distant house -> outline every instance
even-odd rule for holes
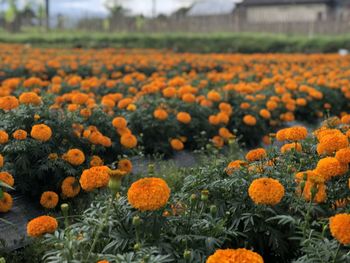
[[[203,16],[220,15],[224,15],[231,14],[234,12],[237,3],[242,2],[239,0],[205,0],[203,1],[199,1],[194,3],[187,12],[187,16]]]
[[[350,0],[244,0],[240,5],[240,9],[247,22],[259,23],[260,22],[310,22],[323,21],[331,19],[339,19],[337,20],[349,19],[349,8]]]

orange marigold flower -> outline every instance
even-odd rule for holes
[[[341,123],[344,124],[350,124],[350,114],[347,114],[341,117]]]
[[[300,126],[297,126],[288,128],[287,129],[285,132],[285,136],[286,140],[297,141],[305,139],[308,133],[307,129],[304,127]]]
[[[131,204],[131,206],[141,211],[154,211],[164,207],[167,203],[170,196],[170,189],[167,184],[163,179],[151,177],[152,178],[146,178],[140,179],[132,184],[129,189],[127,194],[129,203]]]
[[[1,169],[4,165],[4,158],[0,153],[0,167]]]
[[[342,163],[349,164],[350,162],[350,147],[345,148],[341,149],[336,152],[335,158],[339,160],[338,161]]]
[[[317,130],[314,133],[318,140],[321,141],[323,137],[329,135],[342,134],[340,130],[336,129],[321,128]]]
[[[38,105],[42,103],[41,97],[36,93],[34,92],[23,92],[19,97],[19,102],[22,104],[29,104]]]
[[[228,140],[226,139],[230,139],[235,137],[227,128],[223,127],[219,129],[219,135],[225,139]]]
[[[240,169],[242,167],[247,166],[247,163],[245,161],[239,160],[234,160],[236,161],[231,161],[225,169],[226,173],[229,175],[230,175],[236,170]]]
[[[189,113],[185,112],[179,112],[176,117],[177,117],[177,120],[182,123],[187,124],[191,122],[191,115]]]
[[[126,128],[127,126],[127,122],[125,118],[123,117],[115,117],[112,122],[113,127],[117,128],[118,129]]]
[[[72,198],[78,195],[81,189],[78,180],[74,177],[70,176],[65,178],[62,183],[61,188],[63,196],[67,198]]]
[[[276,134],[276,139],[279,141],[283,141],[287,140],[286,137],[286,135],[288,128],[286,128],[279,130]]]
[[[75,166],[78,166],[85,162],[85,156],[83,152],[81,150],[77,149],[71,149],[64,155],[63,159],[67,161],[69,163]]]
[[[13,96],[3,96],[5,97],[0,97],[0,109],[5,110],[11,110],[17,108],[19,106],[19,102],[17,98]]]
[[[265,119],[270,119],[271,115],[271,113],[266,109],[262,109],[259,111],[259,115]]]
[[[0,181],[1,181],[12,187],[14,186],[14,179],[12,175],[10,173],[6,172],[0,172]]]
[[[347,136],[340,133],[338,134],[339,133],[335,134],[331,134],[323,136],[320,140],[320,144],[317,146],[317,150],[318,154],[325,154],[330,155],[339,150],[343,148],[347,148],[349,144]]]
[[[93,155],[90,161],[90,165],[91,167],[98,166],[102,166],[104,165],[104,161],[98,156],[97,155]]]
[[[170,144],[172,148],[173,149],[177,151],[179,151],[183,150],[184,146],[183,142],[181,140],[177,139],[172,139],[170,142]]]
[[[6,131],[2,130],[0,130],[0,144],[4,144],[8,142],[9,137]]]
[[[13,200],[11,195],[5,192],[4,191],[2,199],[0,199],[0,211],[1,213],[5,213],[9,211],[12,207],[13,203]]]
[[[104,187],[108,185],[109,180],[110,176],[109,175],[110,169],[106,166],[97,166],[89,169],[84,170],[81,176],[79,181],[82,188],[87,192],[92,191],[95,189]]]
[[[223,147],[225,142],[224,143],[224,139],[220,136],[214,136],[212,139],[212,141],[215,147],[220,148],[222,148]]]
[[[245,158],[250,162],[251,162],[263,159],[264,158],[267,156],[266,150],[263,148],[256,148],[258,149],[251,150],[246,154]]]
[[[338,214],[334,216],[329,219],[330,226],[330,230],[333,237],[338,240],[338,242],[344,245],[349,245],[350,243],[350,214],[348,213],[344,213],[342,214]]]
[[[304,186],[302,196],[303,196],[305,200],[309,202],[312,196],[312,191],[316,191],[314,192],[316,193],[314,197],[313,202],[320,203],[322,203],[326,201],[327,197],[326,189],[326,185],[323,183],[317,183],[310,180],[310,177],[309,177]],[[300,185],[297,189],[297,193],[300,195],[301,194],[301,190]],[[322,179],[324,178],[320,178],[320,181],[324,180]]]
[[[245,262],[254,263],[262,263],[264,262],[262,257],[257,253],[243,248],[238,248],[240,249],[227,249],[221,250],[223,249],[216,250],[214,254],[208,257],[206,263],[241,263]]]
[[[51,209],[55,208],[57,206],[59,199],[58,195],[54,192],[50,191],[47,191],[42,194],[40,199],[40,203],[44,208]]]
[[[292,150],[293,149],[298,152],[301,152],[302,150],[302,145],[299,143],[288,143],[290,144],[286,144],[282,146],[280,150],[281,150],[282,153],[285,153]]]
[[[251,115],[246,115],[243,117],[243,121],[246,125],[251,126],[257,125],[256,124],[257,121],[255,117]]]
[[[120,139],[120,143],[126,148],[133,148],[137,146],[137,138],[133,135],[129,133],[125,133],[124,135],[123,133]]]
[[[25,140],[27,137],[27,132],[25,130],[19,129],[20,130],[16,130],[12,135],[14,139],[19,140]]]
[[[342,169],[341,164],[336,158],[332,157],[325,157],[327,158],[320,159],[315,170],[318,173],[326,179],[324,180],[328,180],[335,176],[337,176],[341,174]]]
[[[218,102],[221,100],[221,96],[220,93],[216,92],[218,91],[212,90],[208,92],[207,97],[210,101]]]
[[[254,180],[249,187],[248,192],[248,193],[250,197],[254,202],[256,204],[272,205],[276,205],[280,202],[284,195],[285,191],[285,190],[282,184],[277,180],[270,178],[260,178]]]
[[[31,137],[37,140],[44,142],[48,141],[51,137],[52,135],[52,131],[50,127],[44,124],[33,125],[30,135],[31,133]]]
[[[133,168],[132,163],[130,160],[126,159],[121,159],[123,160],[119,160],[118,165],[118,169],[119,169],[126,172],[126,173],[130,173],[131,172]]]
[[[166,120],[168,118],[168,114],[167,111],[166,111],[163,109],[156,109],[153,113],[154,118],[158,119],[159,120]]]
[[[101,261],[96,262],[98,263],[109,263],[109,261],[105,260],[101,260]]]
[[[27,226],[27,234],[31,237],[39,237],[47,233],[54,233],[58,226],[58,223],[56,219],[50,216],[40,216],[36,218],[35,218],[28,223]]]

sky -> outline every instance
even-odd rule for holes
[[[87,15],[106,15],[107,11],[104,4],[106,0],[51,0],[51,10],[53,15],[60,13],[66,14]],[[152,0],[121,0],[122,5],[126,8],[129,9],[131,14],[142,14],[146,16],[152,16]],[[169,14],[183,6],[189,6],[193,0],[156,0],[156,14]]]

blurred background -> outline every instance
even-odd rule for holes
[[[33,31],[61,31],[68,30],[110,32],[145,32],[149,33],[190,32],[196,33],[223,32],[262,32],[284,34],[311,35],[318,34],[342,34],[350,32],[350,0],[196,0],[63,0],[0,0],[0,27],[2,31],[14,33]]]

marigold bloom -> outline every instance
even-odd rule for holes
[[[224,139],[220,136],[214,136],[212,139],[212,141],[215,147],[220,148],[222,148],[223,147],[225,142],[224,143]]]
[[[157,178],[151,177],[153,178],[146,178],[140,179],[132,184],[129,189],[127,194],[129,203],[131,204],[131,206],[141,211],[154,211],[164,207],[167,203],[170,196],[170,189],[167,184],[163,179]]]
[[[93,189],[101,188],[107,186],[110,178],[109,173],[110,169],[106,166],[97,166],[89,169],[84,170],[81,176],[79,181],[81,186],[85,191],[89,192],[95,190]]]
[[[133,148],[137,146],[137,138],[133,135],[129,133],[125,133],[127,134],[123,134],[120,139],[120,143],[126,148]]]
[[[70,149],[65,155],[64,153],[63,159],[65,160],[72,165],[77,166],[81,165],[85,160],[85,156],[83,152],[81,150],[77,149]]]
[[[245,159],[246,157],[247,161],[251,162],[260,160],[266,157],[267,155],[266,150],[263,148],[259,148],[251,150],[246,154]]]
[[[221,250],[223,249],[216,250],[214,254],[208,257],[206,263],[241,263],[245,262],[254,263],[262,263],[264,262],[262,257],[257,253],[243,248],[239,248],[241,249],[227,249]]]
[[[44,124],[33,125],[31,132],[31,137],[37,140],[44,142],[48,141],[51,137],[52,135],[52,131],[50,127]]]
[[[55,208],[57,206],[59,199],[58,195],[54,192],[50,191],[45,191],[41,196],[40,203],[44,208],[51,209]]]
[[[40,216],[36,218],[35,218],[28,223],[27,226],[27,234],[31,237],[39,237],[47,233],[54,233],[58,226],[58,223],[56,219],[50,216]]]
[[[0,144],[4,144],[8,142],[9,138],[9,136],[6,131],[2,130],[0,130]]]
[[[123,160],[119,160],[118,165],[118,169],[119,169],[126,172],[126,173],[130,173],[131,172],[133,168],[132,163],[130,160],[126,159],[121,159]]]
[[[249,126],[255,126],[257,121],[255,117],[251,115],[245,115],[243,118],[244,125],[245,124]]]
[[[315,170],[315,171],[321,175],[327,180],[331,179],[332,177],[340,175],[342,170],[341,164],[336,158],[332,157],[325,157],[327,158],[320,159]]]
[[[326,185],[323,183],[316,183],[310,180],[310,176],[309,178],[305,183],[303,190],[302,196],[303,196],[305,200],[309,202],[312,196],[312,191],[316,191],[314,192],[316,193],[314,197],[313,202],[320,203],[322,203],[326,201],[327,197],[326,189]],[[301,190],[300,185],[297,189],[297,193],[300,195],[301,194]]]
[[[189,113],[185,112],[179,112],[176,117],[177,117],[177,120],[182,123],[187,124],[191,122],[191,115]]]
[[[208,92],[207,97],[210,101],[218,102],[221,100],[221,96],[220,93],[216,92],[218,91],[212,90]]]
[[[285,191],[283,186],[278,180],[270,178],[260,178],[254,180],[249,187],[248,192],[249,195],[255,204],[273,205],[273,206],[278,204],[280,202],[284,195]]]
[[[11,110],[17,108],[19,106],[19,102],[17,98],[13,96],[3,96],[5,97],[0,97],[0,109],[5,110]]]
[[[240,169],[242,167],[247,166],[247,163],[245,161],[239,160],[234,160],[236,161],[231,161],[228,165],[225,170],[228,175],[230,175],[236,170]]]
[[[27,132],[25,130],[19,129],[20,130],[16,130],[12,135],[14,139],[19,140],[25,140],[27,137]]]
[[[72,198],[78,195],[80,191],[80,186],[78,181],[75,177],[69,176],[71,177],[66,177],[63,181],[61,186],[61,190],[64,197],[68,198]]]
[[[93,155],[90,161],[90,165],[91,167],[98,166],[102,166],[104,165],[104,161],[98,156],[97,155]]]
[[[154,118],[158,119],[159,120],[166,120],[168,118],[168,114],[167,111],[166,111],[163,109],[156,109],[153,113]]]
[[[302,145],[299,143],[288,143],[290,144],[286,144],[282,146],[280,150],[281,150],[282,153],[285,153],[292,150],[293,149],[298,152],[301,152],[302,150]]]
[[[126,128],[127,126],[127,122],[125,118],[123,117],[115,117],[112,122],[113,127],[118,128],[116,129]]]
[[[334,134],[324,135],[320,140],[320,142],[318,146],[317,145],[317,150],[318,154],[325,154],[330,155],[339,150],[343,148],[347,148],[349,144],[347,136],[340,133],[336,133],[338,134]]]
[[[288,128],[283,128],[285,129],[280,129],[276,134],[276,139],[279,141],[283,141],[287,140],[286,137],[286,135]]]
[[[183,142],[181,140],[177,139],[172,139],[170,142],[170,144],[172,148],[173,149],[177,151],[179,151],[183,150],[184,146]]]
[[[271,113],[266,109],[262,109],[259,111],[259,115],[263,118],[266,119],[270,119],[271,115]]]
[[[0,167],[1,169],[4,165],[4,158],[0,153]]]
[[[338,214],[330,218],[329,221],[330,230],[333,237],[338,240],[338,242],[344,245],[349,245],[350,243],[350,214],[348,213],[344,213],[342,214]]]
[[[338,161],[342,163],[349,164],[350,162],[350,147],[345,148],[341,149],[336,152],[335,158],[339,160]]]
[[[297,141],[305,139],[308,133],[306,128],[301,126],[297,126],[288,128],[287,129],[285,132],[285,138],[286,140]]]
[[[227,128],[223,127],[219,129],[219,135],[225,139],[227,140],[235,137]]]
[[[41,97],[36,93],[34,92],[23,92],[19,97],[19,102],[22,104],[29,104],[38,105],[42,103]]]
[[[5,192],[4,191],[2,199],[0,199],[0,211],[1,213],[5,213],[9,211],[12,207],[13,203],[13,200],[11,195]]]
[[[0,181],[1,181],[12,187],[14,186],[14,179],[12,175],[10,173],[6,172],[0,172]]]

